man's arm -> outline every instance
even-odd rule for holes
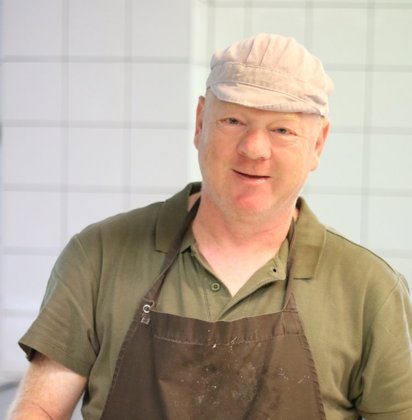
[[[16,398],[11,407],[7,418],[10,420],[19,420],[23,419],[38,420],[49,419],[57,420],[70,419],[75,407],[83,392],[87,381],[87,378],[80,375],[39,353],[36,353],[25,376],[22,381],[18,392]]]

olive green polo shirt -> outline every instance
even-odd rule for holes
[[[300,215],[295,227],[296,254],[293,260],[292,274],[295,297],[316,366],[327,417],[332,420],[357,419],[355,405],[366,419],[387,420],[408,420],[412,419],[411,303],[405,281],[382,260],[366,249],[351,242],[319,223],[304,201],[299,200]],[[190,184],[182,191],[164,203],[158,203],[110,218],[87,228],[71,240],[56,262],[38,318],[19,343],[30,356],[34,349],[89,378],[82,414],[87,419],[98,419],[105,403],[120,346],[137,306],[156,278],[163,260],[186,215],[189,195],[199,190],[200,184]],[[226,288],[197,254],[193,235],[190,229],[184,237],[178,258],[169,273],[160,295],[157,310],[210,321],[229,320],[279,311],[283,302],[288,244],[286,239],[277,254],[252,276],[233,298]]]

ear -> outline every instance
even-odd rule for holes
[[[325,118],[321,123],[321,127],[319,130],[316,140],[315,146],[313,152],[313,161],[310,170],[312,171],[316,170],[319,165],[322,152],[324,148],[329,131],[330,125],[329,121]]]
[[[200,96],[198,100],[198,103],[196,113],[196,121],[194,139],[194,143],[196,147],[197,148],[198,148],[200,141],[200,137],[203,127],[203,120],[205,105],[205,97],[201,96]]]

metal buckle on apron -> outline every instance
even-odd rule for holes
[[[154,301],[148,301],[148,303],[145,303],[142,308],[141,324],[142,323],[148,325],[150,322],[150,313],[152,308],[154,304]]]
[[[152,287],[144,299],[144,302],[142,308],[141,323],[148,325],[150,322],[150,313],[158,299],[160,292],[160,290],[165,280],[167,274],[174,262],[180,250],[180,246],[183,238],[188,228],[191,224],[198,210],[200,202],[200,198],[199,197],[190,210],[185,219],[185,222],[171,246],[170,251],[165,258],[159,274]]]

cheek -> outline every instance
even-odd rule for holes
[[[296,184],[300,184],[304,182],[308,174],[311,170],[312,162],[312,156],[308,150],[296,149],[287,153],[284,152],[279,154],[274,164],[274,172],[278,174],[282,181],[291,186]]]
[[[198,158],[200,166],[202,172],[206,171],[210,173],[213,171],[213,167],[217,165],[219,161],[219,156],[216,152],[214,147],[208,142],[203,139],[198,143]]]
[[[199,143],[198,147],[199,153],[202,157],[202,159],[207,161],[212,164],[217,165],[227,156],[228,152],[228,147],[226,147],[224,139],[220,139],[215,137],[210,137],[208,138],[203,138]]]
[[[314,169],[317,164],[317,154],[314,145],[310,143],[306,143],[301,149],[296,151],[296,161],[299,162],[299,165],[302,172],[308,172]]]

